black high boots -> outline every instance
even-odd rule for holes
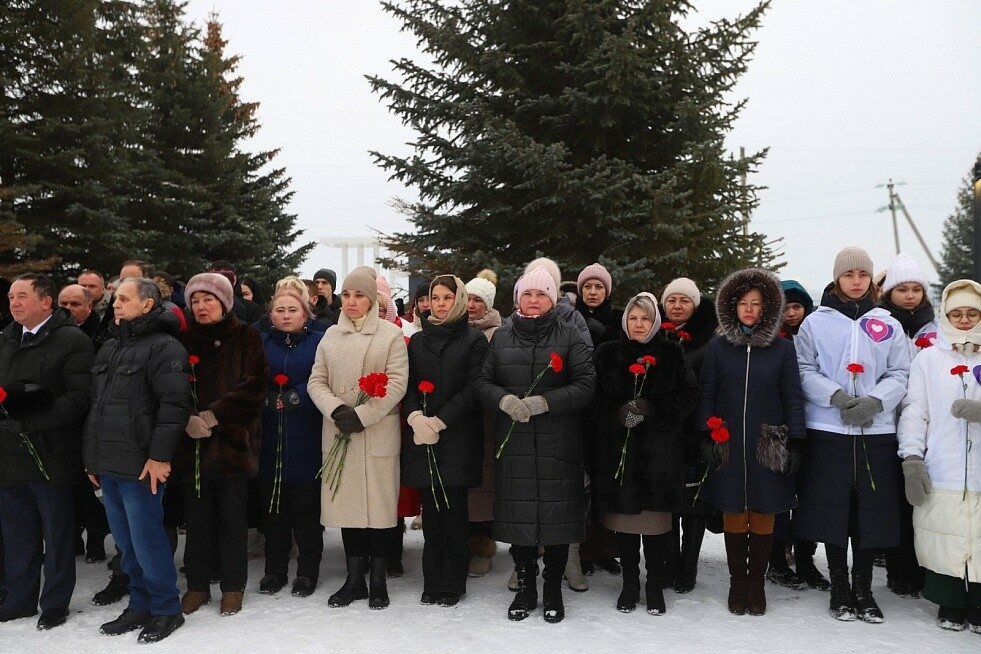
[[[663,534],[655,536],[643,536],[643,543],[647,576],[645,589],[647,612],[653,615],[663,615],[666,611],[666,607],[663,592],[664,585],[660,575],[664,568],[664,561],[668,554],[668,550],[671,545],[670,534]]]
[[[618,611],[628,613],[634,611],[639,600],[640,586],[639,576],[640,552],[640,545],[638,535],[616,533],[616,541],[618,550],[620,554],[620,562],[622,569],[622,589],[617,601],[616,607]]]
[[[872,570],[862,571],[853,569],[853,574],[852,578],[855,601],[856,614],[859,619],[865,622],[872,623],[880,623],[884,621],[884,615],[874,599],[871,588],[872,582]]]
[[[536,610],[538,602],[537,584],[538,567],[536,563],[525,566],[516,566],[515,570],[517,578],[518,590],[508,610],[508,618],[513,621],[521,621],[528,617],[531,611]]]
[[[748,549],[747,610],[750,615],[759,616],[764,615],[766,611],[765,582],[765,576],[770,558],[773,538],[771,534],[760,534],[749,532]]]
[[[328,599],[328,607],[346,607],[353,601],[368,598],[368,590],[365,580],[365,557],[359,556],[350,556],[346,558],[347,568],[347,577],[343,586]]]
[[[728,610],[735,615],[745,615],[748,601],[748,565],[749,537],[748,533],[737,533],[725,532],[724,537],[727,556],[727,561],[730,574],[730,587],[728,597]]]
[[[695,588],[697,573],[697,566],[701,547],[707,523],[707,518],[692,516],[684,516],[681,520],[683,531],[681,543],[681,554],[680,563],[677,569],[673,587],[676,593],[689,593]]]
[[[390,602],[387,590],[387,575],[386,558],[382,557],[372,557],[371,562],[368,596],[370,609],[383,609],[389,606]]]
[[[829,571],[830,577],[830,603],[829,612],[835,619],[843,621],[854,621],[857,615],[854,596],[849,583],[847,568],[839,568],[831,567]]]

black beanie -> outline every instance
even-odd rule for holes
[[[337,291],[336,278],[336,274],[333,270],[327,269],[319,269],[314,276],[314,282],[318,279],[323,279],[328,282],[333,290]]]

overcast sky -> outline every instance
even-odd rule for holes
[[[884,184],[891,178],[901,184],[896,189],[936,258],[940,257],[942,221],[954,210],[957,190],[981,149],[981,38],[981,3],[974,0],[826,0],[819,2],[777,0],[763,19],[756,55],[735,94],[749,102],[727,143],[733,151],[771,148],[753,182],[768,187],[753,218],[753,229],[779,240],[786,266],[780,276],[799,279],[813,292],[829,281],[835,253],[846,244],[866,247],[878,269],[885,268],[895,253],[890,214],[876,211],[889,202]],[[259,119],[263,126],[254,142],[255,149],[281,148],[277,164],[287,168],[295,194],[292,206],[308,239],[367,236],[410,228],[389,204],[393,197],[413,197],[413,191],[387,181],[385,173],[372,164],[368,150],[406,153],[411,134],[371,93],[364,74],[391,76],[390,59],[416,56],[413,39],[372,0],[322,2],[313,0],[190,0],[188,17],[201,23],[216,10],[228,42],[227,53],[242,55],[243,98],[260,102]],[[756,3],[746,0],[695,0],[699,10],[695,23],[745,12]],[[931,265],[900,214],[900,246],[936,278]],[[322,266],[341,267],[339,250],[319,247],[301,270],[307,276]],[[573,279],[578,271],[563,271]]]

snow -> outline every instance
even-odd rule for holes
[[[901,599],[885,588],[885,571],[876,567],[874,592],[887,620],[881,625],[837,622],[828,615],[828,593],[812,590],[792,591],[767,583],[768,612],[764,617],[732,616],[725,607],[728,581],[722,536],[706,534],[696,589],[685,596],[666,590],[667,615],[647,615],[642,599],[637,611],[625,615],[614,610],[621,580],[601,570],[589,578],[590,590],[576,594],[564,586],[566,621],[555,625],[544,623],[540,607],[524,622],[510,622],[505,615],[513,595],[505,586],[511,567],[506,545],[500,544],[491,575],[468,581],[468,595],[454,608],[420,605],[422,533],[410,530],[405,537],[405,576],[389,580],[390,608],[372,612],[362,600],[346,608],[328,609],[327,597],[343,584],[344,566],[339,530],[327,529],[319,589],[309,598],[292,597],[288,586],[275,596],[259,595],[257,586],[263,572],[262,559],[251,560],[243,611],[236,616],[219,616],[217,586],[212,587],[213,602],[187,618],[186,624],[165,641],[152,645],[137,645],[135,632],[114,638],[98,634],[99,625],[118,616],[127,601],[104,607],[93,606],[89,600],[107,581],[106,566],[77,560],[78,580],[68,624],[47,632],[36,631],[34,618],[0,624],[0,652],[59,652],[111,654],[117,652],[246,652],[253,654],[317,652],[468,652],[588,652],[593,653],[655,651],[678,652],[897,652],[929,647],[948,652],[981,652],[981,634],[943,631],[936,626],[936,606],[924,600]],[[820,545],[816,565],[827,570]]]

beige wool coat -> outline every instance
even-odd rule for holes
[[[370,398],[355,410],[366,430],[352,434],[336,498],[325,482],[322,486],[321,523],[328,527],[369,528],[389,528],[396,525],[399,484],[400,431],[399,404],[405,394],[408,375],[408,359],[404,336],[400,328],[389,322],[379,320],[377,302],[370,309],[360,332],[356,331],[353,323],[342,311],[337,325],[330,327],[319,344],[307,388],[310,397],[324,416],[322,446],[325,459],[339,430],[330,415],[341,405],[355,406],[359,392],[358,379],[370,373],[385,372],[389,378],[385,398]]]

